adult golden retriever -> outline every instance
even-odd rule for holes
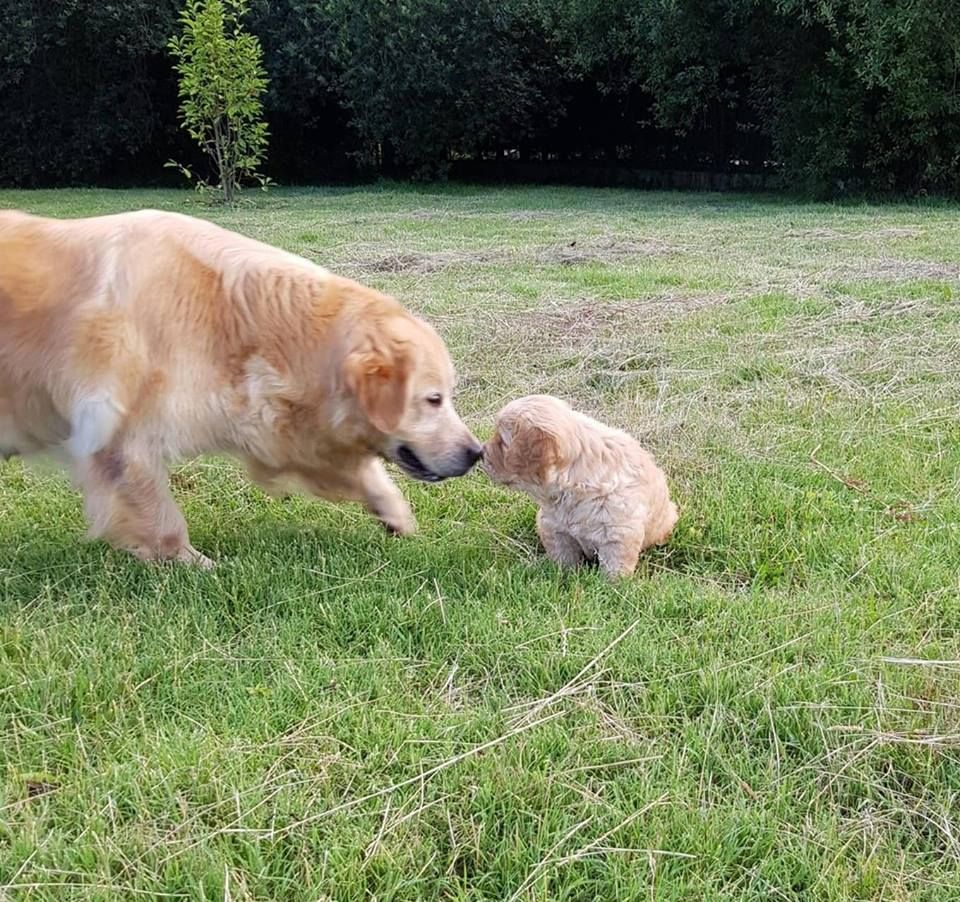
[[[431,482],[466,473],[483,452],[452,406],[454,371],[444,343],[432,328],[386,296],[286,252],[185,215],[149,210],[77,220],[51,220],[10,211],[0,212],[0,449],[6,456],[53,450],[65,458],[83,494],[91,533],[145,560],[176,560],[209,566],[211,561],[190,545],[186,524],[168,490],[168,464],[204,452],[227,452],[244,460],[254,481],[275,490],[292,481],[327,499],[361,501],[393,532],[407,534],[416,528],[409,506],[386,472],[380,458],[392,459],[413,478]]]

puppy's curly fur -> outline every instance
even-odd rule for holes
[[[596,560],[611,578],[633,574],[642,550],[666,542],[676,523],[679,511],[670,499],[666,479],[652,457],[634,438],[577,412],[560,399],[545,395],[532,395],[512,401],[497,414],[494,435],[485,447],[483,468],[494,481],[526,492],[541,506],[537,516],[538,534],[550,559],[569,567]]]

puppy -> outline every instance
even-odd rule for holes
[[[431,483],[467,472],[483,451],[452,406],[455,373],[444,343],[433,329],[386,296],[286,252],[181,214],[145,211],[77,220],[52,220],[0,211],[0,451],[6,456],[53,450],[65,461],[83,492],[91,532],[143,559],[211,564],[189,541],[186,524],[168,489],[168,464],[206,452],[231,454],[245,461],[252,477],[266,488],[280,490],[293,481],[322,498],[362,501],[393,533],[411,533],[416,525],[408,504],[385,471],[382,459],[394,460],[410,477]]]
[[[573,566],[596,560],[611,578],[633,574],[642,550],[666,542],[679,516],[669,496],[665,477],[652,458],[630,435],[602,424],[570,408],[566,403],[552,396],[536,395],[515,400],[502,409],[496,419],[494,435],[486,445],[482,467],[494,481],[528,493],[538,503],[537,530],[548,556],[560,565]]]

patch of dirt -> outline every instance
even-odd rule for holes
[[[919,228],[909,227],[886,227],[875,230],[845,233],[829,228],[819,228],[791,230],[786,233],[787,238],[799,238],[833,240],[882,239],[899,239],[920,237],[923,233]]]
[[[27,780],[25,783],[25,791],[26,797],[30,799],[55,792],[59,788],[57,784],[51,782],[40,780]]]
[[[810,229],[789,230],[784,237],[793,238],[799,238],[826,239],[833,240],[853,237],[829,228],[814,228]]]
[[[915,279],[928,279],[935,280],[960,278],[960,264],[947,262],[919,260],[901,260],[886,258],[888,259],[866,260],[858,265],[850,264],[840,268],[837,274],[847,278],[870,279],[893,281],[899,281]]]
[[[563,265],[577,265],[596,262],[603,263],[623,261],[637,258],[669,255],[677,250],[667,243],[656,239],[631,240],[608,237],[600,238],[577,239],[547,248],[540,252],[537,258],[542,263],[559,263]]]
[[[658,323],[686,315],[724,303],[731,295],[724,293],[691,295],[667,293],[659,296],[623,303],[587,301],[556,307],[537,308],[500,319],[501,329],[523,342],[535,342],[538,346],[555,348],[559,345],[565,345],[580,351],[587,349],[596,338],[604,336],[626,338],[656,331]]]
[[[519,314],[504,324],[508,331],[523,344],[535,342],[539,350],[566,347],[580,351],[594,341],[599,334],[614,331],[617,326],[627,326],[632,319],[630,305],[620,304],[605,304],[588,301],[570,307],[540,308]]]
[[[891,227],[877,230],[873,232],[864,233],[863,237],[892,238],[911,238],[920,237],[922,233],[921,229],[910,227]]]
[[[542,221],[558,215],[556,212],[527,210],[519,210],[509,213],[507,218],[514,222],[537,221]]]
[[[476,250],[404,251],[377,258],[358,256],[344,268],[362,278],[364,274],[430,274],[451,268],[483,265],[516,259],[519,255],[505,249],[481,248]],[[615,262],[674,253],[677,249],[666,243],[653,239],[634,240],[609,238],[597,239],[574,240],[532,252],[533,259],[538,263],[568,265]],[[530,218],[541,215],[530,212]]]
[[[906,523],[912,523],[924,520],[923,515],[915,508],[911,507],[906,501],[896,501],[884,510],[885,514],[892,517],[899,522]]]
[[[495,262],[504,258],[502,253],[489,250],[470,251],[402,252],[365,263],[358,264],[356,268],[361,271],[380,273],[401,273],[426,274],[444,270],[451,267]]]
[[[474,219],[483,215],[482,211],[476,210],[467,210],[440,208],[418,208],[411,210],[402,210],[378,215],[384,219],[422,221],[449,220],[463,220]]]
[[[170,486],[177,491],[189,492],[195,490],[198,486],[198,473],[185,469],[171,472],[169,479]]]
[[[405,211],[401,211],[396,218],[418,221],[431,221],[436,219],[447,218],[452,215],[450,211],[423,208],[425,209],[420,209]]]

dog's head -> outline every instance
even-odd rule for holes
[[[558,475],[569,463],[568,434],[570,430],[570,409],[564,402],[551,396],[535,395],[514,400],[504,407],[496,417],[494,433],[485,446],[483,469],[494,481],[526,492],[536,497],[548,493]]]
[[[376,450],[399,465],[408,475],[418,480],[432,482],[465,474],[483,454],[483,448],[457,415],[452,402],[455,379],[453,366],[445,345],[437,333],[423,321],[404,313],[387,317],[367,332],[345,358],[344,372],[347,389],[371,429]]]

